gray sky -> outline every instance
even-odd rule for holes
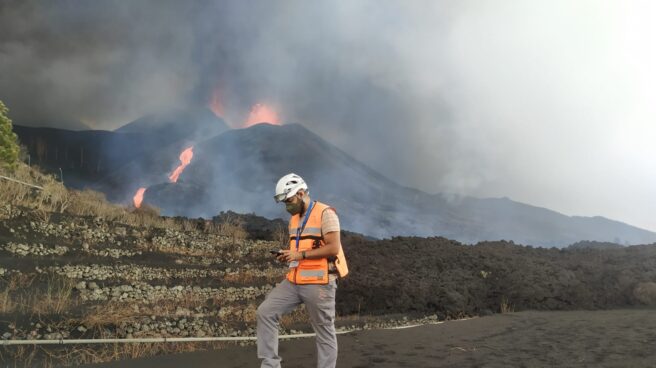
[[[214,91],[219,91],[227,120],[235,126],[245,120],[250,106],[261,101],[274,107],[284,122],[299,122],[397,182],[429,192],[450,192],[485,197],[506,197],[573,215],[600,215],[656,231],[656,159],[656,109],[653,104],[656,57],[656,4],[651,1],[380,1],[47,1],[37,2],[8,0],[0,3],[0,98],[7,104],[16,123],[70,127],[82,123],[97,129],[112,129],[146,114],[189,105],[206,105]]]

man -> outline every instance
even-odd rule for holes
[[[287,210],[291,215],[289,226],[289,249],[279,251],[277,259],[288,264],[289,269],[286,278],[273,289],[257,310],[257,341],[258,357],[263,360],[261,367],[272,368],[281,367],[281,359],[278,355],[278,324],[281,316],[290,312],[300,304],[304,303],[309,314],[316,336],[318,368],[335,368],[337,356],[337,342],[334,324],[336,283],[336,278],[346,276],[348,269],[341,245],[339,220],[334,209],[325,204],[310,199],[307,185],[300,176],[292,173],[282,177],[277,184],[274,199],[278,202],[284,202]]]

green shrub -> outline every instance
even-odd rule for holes
[[[8,109],[1,100],[0,102],[0,165],[11,170],[15,169],[19,158],[20,149],[16,134],[13,132],[11,120],[7,117]]]

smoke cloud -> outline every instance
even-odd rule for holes
[[[400,184],[433,193],[445,192],[478,196],[504,196],[574,215],[602,215],[655,231],[656,183],[656,137],[654,97],[656,48],[653,43],[655,7],[650,1],[509,1],[489,3],[470,1],[192,1],[75,1],[42,2],[5,1],[0,4],[0,97],[9,107],[16,124],[112,130],[145,114],[194,105],[205,106],[216,92],[233,127],[246,120],[251,105],[262,102],[275,107],[284,123],[299,122]]]

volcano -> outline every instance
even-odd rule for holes
[[[33,163],[58,176],[62,171],[65,185],[76,188],[91,188],[105,193],[110,200],[131,205],[139,188],[147,188],[142,201],[161,208],[163,214],[193,217],[212,217],[223,211],[253,213],[271,218],[288,217],[283,208],[273,202],[273,188],[279,177],[290,172],[298,173],[309,183],[311,196],[337,207],[343,228],[376,237],[388,237],[400,235],[421,236],[441,236],[467,243],[489,240],[511,240],[525,244],[562,247],[582,240],[628,244],[644,244],[656,242],[656,234],[619,222],[600,217],[571,217],[547,209],[516,202],[506,198],[478,198],[439,194],[430,194],[395,183],[328,142],[299,124],[278,125],[258,124],[243,129],[231,130],[207,108],[200,108],[143,117],[114,131],[67,131],[62,129],[14,127],[22,143],[28,147]],[[193,159],[181,169],[181,153],[193,145]],[[171,175],[179,168],[176,183],[171,182]]]
[[[273,188],[278,178],[290,172],[298,173],[308,182],[311,196],[337,207],[344,228],[377,237],[389,237],[398,235],[441,236],[467,243],[502,239],[540,246],[565,246],[581,240],[610,241],[635,244],[656,243],[656,234],[619,222],[600,217],[571,217],[543,208],[536,207],[503,198],[484,199],[437,194],[433,195],[400,185],[388,179],[329,143],[299,124],[282,125],[259,124],[248,128],[228,131],[194,145],[194,159],[181,175],[178,183],[162,183],[149,188],[145,195],[144,201],[162,209],[164,214],[194,217],[211,217],[222,211],[250,212],[269,217],[286,217],[283,208],[273,202]]]

